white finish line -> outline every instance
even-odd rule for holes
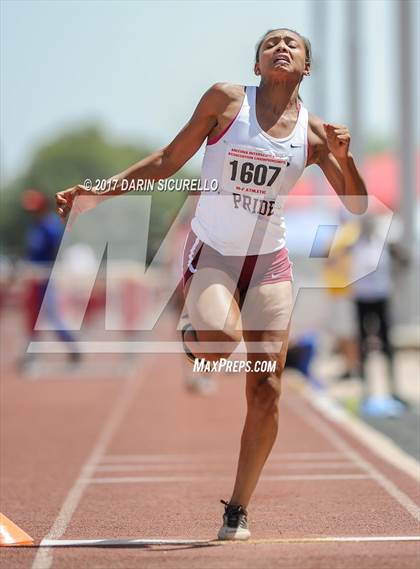
[[[240,542],[209,540],[196,539],[198,540],[174,539],[82,539],[77,540],[63,539],[44,539],[40,542],[39,547],[103,547],[137,546],[176,545],[231,544],[275,544],[308,543],[356,542],[397,542],[420,541],[420,536],[414,535],[412,536],[342,536],[295,538],[263,539],[251,539],[247,541]]]

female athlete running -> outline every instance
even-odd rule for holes
[[[282,202],[307,166],[317,164],[347,208],[354,213],[364,213],[367,203],[367,191],[349,150],[350,134],[345,126],[329,124],[309,113],[300,102],[299,89],[302,79],[310,74],[311,50],[309,41],[294,31],[282,28],[268,31],[257,46],[254,70],[260,81],[259,87],[247,87],[223,83],[215,84],[203,96],[188,123],[168,146],[151,155],[113,178],[111,195],[123,194],[121,180],[162,179],[172,176],[193,156],[207,138],[207,145],[202,167],[202,187],[210,187],[209,181],[216,179],[218,184],[217,195],[201,194],[184,251],[184,283],[188,321],[183,330],[184,345],[189,358],[201,357],[214,361],[230,355],[242,338],[247,346],[247,360],[252,363],[246,375],[247,414],[241,440],[241,447],[233,493],[225,508],[219,539],[244,540],[250,537],[246,509],[277,435],[281,376],[285,361],[292,301],[291,266],[285,246],[285,231]],[[62,218],[66,218],[77,195],[93,195],[82,186],[77,186],[57,194],[57,211]],[[262,372],[261,362],[276,362],[275,372]]]

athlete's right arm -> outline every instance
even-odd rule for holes
[[[156,180],[168,178],[177,172],[198,150],[209,134],[218,123],[218,117],[222,115],[231,99],[228,86],[218,82],[210,88],[203,96],[199,102],[191,118],[169,145],[145,158],[109,180],[108,189],[104,192],[94,188],[88,190],[82,185],[78,185],[56,194],[57,212],[64,220],[71,210],[75,198],[79,195],[92,196],[91,205],[87,204],[86,209],[90,209],[102,200],[96,196],[105,197],[119,195],[126,193],[124,186],[130,188],[130,181],[145,180]],[[129,182],[122,185],[123,179]]]

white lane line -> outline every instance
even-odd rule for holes
[[[198,540],[186,539],[89,539],[69,540],[71,539],[55,540],[44,539],[40,542],[39,547],[75,547],[113,546],[117,547],[124,546],[147,545],[181,545],[207,544],[217,543],[213,540],[208,540],[196,539]]]
[[[215,481],[228,481],[232,478],[228,476],[141,476],[137,477],[133,476],[125,477],[107,477],[89,478],[85,483],[94,484],[115,484],[138,483],[163,483],[180,482],[199,483]],[[259,479],[262,481],[292,481],[309,480],[313,481],[350,480],[359,480],[372,479],[372,475],[354,473],[356,474],[327,474],[287,475],[264,475]]]
[[[202,454],[132,454],[112,454],[101,457],[100,463],[129,462],[160,462],[164,463],[181,462],[200,462],[205,459],[208,462],[218,462],[221,460],[233,460],[231,454],[210,454],[208,455]],[[296,460],[327,460],[346,457],[344,452],[292,452],[290,453],[274,453],[270,455],[269,461]]]
[[[384,489],[386,493],[397,501],[416,521],[420,521],[420,509],[414,501],[402,491],[387,477],[379,470],[364,458],[335,431],[309,407],[309,401],[306,408],[296,403],[297,398],[284,400],[285,404],[308,424],[322,435],[337,449],[344,453],[347,457],[355,462],[366,472]]]
[[[309,543],[353,542],[413,542],[420,541],[420,535],[412,535],[408,536],[339,536],[288,538],[260,539],[252,539],[245,542],[230,542],[213,540],[197,539],[109,539],[65,539],[61,540],[47,539],[42,540],[38,547],[96,547],[100,546],[113,547],[144,545],[193,545],[208,544],[227,545],[268,544]]]
[[[343,409],[339,404],[327,396],[314,394],[306,387],[302,392],[306,399],[324,415],[329,419],[339,424],[367,447],[380,457],[385,460],[420,482],[420,462],[396,445],[392,439]]]
[[[117,472],[140,471],[153,471],[196,470],[205,470],[207,474],[210,468],[201,464],[181,463],[179,464],[123,464],[101,465],[96,467],[96,472]],[[276,464],[269,462],[265,465],[265,470],[270,469],[288,470],[303,469],[334,469],[355,468],[355,464],[350,461],[343,461],[341,462],[305,462]],[[235,464],[232,461],[232,466]],[[222,465],[226,467],[226,464]]]
[[[67,495],[64,501],[59,513],[45,539],[58,539],[64,534],[79,503],[101,458],[117,428],[121,422],[142,383],[141,376],[137,377],[138,366],[135,365],[134,373],[128,377],[121,391],[119,396],[116,400],[94,446],[92,451],[82,468],[77,479]],[[52,566],[53,557],[52,552],[47,548],[38,550],[32,565],[32,569],[48,569]]]

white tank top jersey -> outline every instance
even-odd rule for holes
[[[234,120],[221,135],[207,143],[201,171],[201,188],[210,188],[216,184],[212,181],[217,180],[217,192],[206,191],[201,194],[191,226],[193,231],[199,239],[223,255],[236,256],[263,254],[277,251],[284,247],[286,231],[283,210],[285,198],[301,175],[306,165],[307,153],[308,112],[301,104],[297,122],[290,136],[281,139],[272,137],[261,129],[256,118],[256,87],[248,85],[240,111]]]

